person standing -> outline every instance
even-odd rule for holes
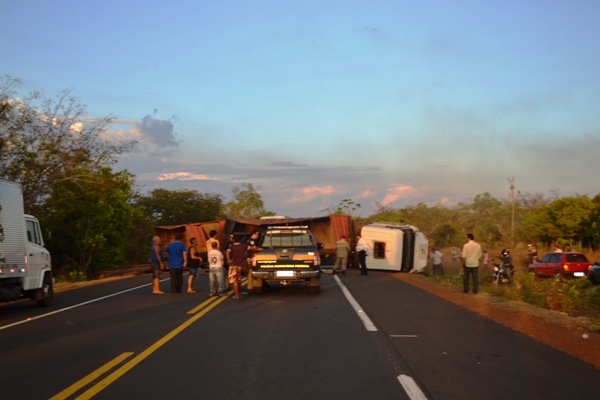
[[[195,278],[197,277],[201,262],[203,261],[199,254],[200,254],[197,249],[197,240],[194,236],[190,240],[190,246],[187,250],[187,254],[188,277],[188,283],[187,293],[197,293],[193,288],[193,283]]]
[[[225,242],[223,251],[225,255],[226,253],[229,248],[234,242],[234,234],[232,233],[228,235],[228,239]],[[225,257],[224,260],[224,268],[226,272],[228,269],[229,264],[228,263],[227,257]]]
[[[483,264],[484,268],[487,268],[489,265],[489,255],[487,251],[488,250],[483,250]]]
[[[161,238],[158,236],[154,236],[152,240],[151,253],[152,279],[152,293],[159,295],[165,294],[159,289],[159,283],[162,271],[165,269],[164,262],[164,255],[163,251],[160,246],[161,242]]]
[[[442,254],[438,249],[434,248],[432,248],[432,252],[430,256],[433,266],[433,275],[445,276],[443,275],[445,275],[442,263]]]
[[[346,236],[342,236],[340,240],[336,241],[336,259],[334,267],[334,273],[341,270],[342,276],[345,276],[346,268],[347,270],[347,265],[348,255],[350,251],[350,246],[346,239]]]
[[[183,277],[183,270],[187,264],[187,251],[186,247],[181,241],[183,236],[180,232],[175,235],[175,240],[168,245],[166,251],[169,257],[168,260],[168,264],[171,281],[171,293],[182,293]]]
[[[212,244],[212,243],[216,242],[217,244],[217,249],[221,248],[220,247],[220,244],[218,239],[216,239],[217,233],[217,231],[215,230],[211,230],[209,233],[209,238],[206,242],[206,249],[207,253],[213,249]]]
[[[253,230],[251,234],[246,243],[248,247],[247,262],[248,270],[247,274],[248,276],[247,285],[247,289],[249,290],[253,289],[252,262],[254,258],[258,252],[262,251],[262,248],[258,247],[258,240],[261,233],[257,230]]]
[[[528,257],[529,255],[528,261],[528,265],[534,263],[536,260],[538,256],[538,252],[537,247],[536,245],[529,244],[528,247]]]
[[[452,247],[451,256],[453,264],[455,267],[458,260],[459,256],[457,249],[454,247]]]
[[[227,250],[227,257],[229,266],[228,279],[228,283],[233,286],[235,295],[234,298],[239,300],[241,293],[241,278],[242,266],[246,261],[248,245],[244,243],[240,243],[237,234],[234,237],[234,242]]]
[[[474,241],[474,234],[468,233],[466,238],[467,242],[463,247],[462,250],[461,258],[463,262],[463,293],[469,293],[469,277],[472,276],[473,284],[473,294],[478,294],[478,275],[479,261],[483,255],[481,245]]]
[[[355,237],[357,238],[356,251],[358,254],[358,260],[360,265],[361,271],[361,275],[365,276],[368,275],[368,272],[366,264],[367,251],[370,249],[370,245],[367,242],[360,234]]]
[[[211,244],[211,250],[207,254],[209,265],[209,280],[210,296],[221,295],[225,294],[225,281],[223,264],[224,260],[224,257],[222,253],[218,248],[218,242],[214,240]]]

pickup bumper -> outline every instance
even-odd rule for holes
[[[264,270],[258,269],[260,270],[253,270],[252,273],[253,278],[257,279],[261,279],[271,281],[283,280],[287,281],[294,280],[303,280],[315,278],[320,278],[320,270],[284,270],[272,269]]]

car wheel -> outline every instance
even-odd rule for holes
[[[53,288],[52,279],[47,273],[44,278],[42,287],[39,290],[41,295],[37,301],[38,305],[46,307],[51,305],[53,300]]]

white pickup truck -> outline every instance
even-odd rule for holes
[[[48,306],[52,304],[53,298],[53,280],[51,268],[51,258],[49,253],[45,248],[38,219],[24,212],[22,188],[19,183],[0,178],[0,301],[13,301],[26,297],[37,302],[41,306]]]

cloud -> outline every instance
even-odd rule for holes
[[[180,141],[176,140],[173,121],[169,120],[162,120],[154,118],[153,116],[147,115],[131,129],[131,132],[143,142],[151,143],[163,147],[179,147]]]
[[[81,122],[76,122],[70,126],[70,130],[75,133],[81,133],[83,130],[83,123]]]
[[[391,204],[402,198],[406,198],[410,196],[415,194],[415,190],[412,186],[404,185],[397,184],[392,186],[387,189],[386,194],[384,198],[381,202],[381,205],[386,206]]]
[[[366,189],[362,191],[356,196],[356,197],[360,199],[364,198],[368,198],[373,197],[374,193],[371,189]]]
[[[199,180],[203,181],[208,180],[220,180],[215,178],[210,178],[205,175],[201,174],[194,174],[187,172],[177,172],[173,173],[165,173],[158,176],[157,179],[160,181],[170,180],[189,181],[194,181]]]
[[[337,190],[331,186],[309,186],[307,187],[292,189],[292,191],[294,194],[290,200],[292,202],[297,203],[304,202],[308,202],[313,200],[319,198],[327,197],[332,194]]]

